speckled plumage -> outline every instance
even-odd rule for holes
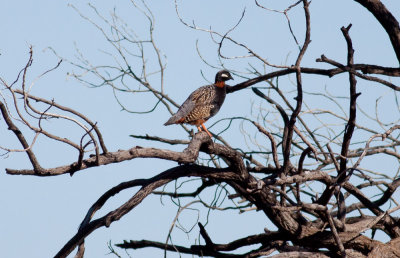
[[[225,99],[226,93],[226,87],[219,88],[214,85],[208,85],[200,88],[193,92],[186,100],[181,106],[175,115],[170,118],[164,125],[168,125],[177,123],[181,123],[196,124],[196,121],[200,120],[204,120],[206,121],[217,113],[222,105]]]
[[[225,80],[233,79],[228,71],[223,70],[217,73],[215,83],[211,85],[204,86],[199,88],[192,93],[190,95],[177,111],[164,125],[178,124],[185,123],[195,125],[200,129],[199,126],[202,125],[205,130],[209,133],[205,128],[203,124],[205,122],[211,117],[215,115],[220,109],[225,99],[226,93]]]

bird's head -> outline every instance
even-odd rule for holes
[[[225,70],[221,70],[216,74],[215,81],[215,85],[219,87],[221,87],[225,86],[225,81],[232,79],[233,81],[233,78],[229,72],[230,71]]]

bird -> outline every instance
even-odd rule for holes
[[[195,125],[201,133],[202,129],[212,138],[211,133],[207,129],[204,124],[207,120],[216,114],[220,109],[226,97],[226,88],[225,81],[229,80],[233,78],[228,70],[221,70],[216,75],[214,84],[203,86],[192,92],[182,105],[181,105],[176,113],[164,124],[165,126],[173,124],[186,124]]]

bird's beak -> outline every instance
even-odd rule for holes
[[[228,79],[234,80],[234,78],[230,75]]]

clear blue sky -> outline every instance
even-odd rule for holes
[[[155,160],[137,160],[78,172],[72,177],[66,175],[55,177],[10,176],[5,174],[5,168],[30,168],[25,154],[13,153],[8,157],[0,157],[0,244],[2,257],[52,257],[75,234],[80,223],[91,204],[105,191],[121,182],[137,178],[147,178],[173,166],[171,162]],[[69,5],[73,5],[87,16],[96,19],[95,14],[85,1],[52,1],[48,0],[26,1],[3,1],[0,10],[0,76],[9,82],[13,81],[28,59],[29,46],[33,45],[34,63],[28,75],[28,82],[57,63],[58,59],[47,47],[53,48],[62,57],[74,61],[76,54],[75,45],[92,63],[105,64],[113,61],[100,50],[111,51],[110,47],[99,32],[91,24],[84,20]],[[176,126],[166,128],[162,125],[169,117],[168,111],[161,107],[153,114],[143,116],[122,112],[112,96],[112,92],[109,88],[89,89],[66,74],[77,69],[65,62],[59,68],[35,83],[33,94],[52,99],[61,104],[74,108],[97,122],[104,135],[109,150],[126,149],[136,145],[147,146],[161,146],[156,144],[132,139],[129,134],[145,134],[187,139],[184,131]],[[345,43],[339,28],[353,22],[351,33],[356,51],[356,62],[393,66],[398,65],[387,37],[372,16],[353,1],[347,0],[330,1],[313,0],[311,6],[312,32],[312,43],[304,61],[304,65],[319,66],[313,61],[322,54],[342,62],[346,59]],[[258,51],[273,64],[292,64],[297,53],[296,46],[289,34],[284,16],[256,8],[252,1],[213,1],[179,1],[182,16],[189,22],[193,20],[200,26],[225,32],[236,23],[246,6],[246,13],[243,21],[232,35]],[[212,81],[217,70],[209,67],[201,61],[196,52],[196,39],[203,55],[214,65],[218,65],[216,47],[210,42],[208,34],[190,30],[181,24],[176,16],[174,1],[152,1],[149,5],[156,17],[155,40],[168,62],[165,78],[165,89],[180,104],[194,88],[208,83],[203,78],[200,71]],[[86,257],[103,257],[108,253],[107,242],[119,243],[126,239],[148,239],[165,241],[169,228],[178,209],[166,199],[162,205],[157,197],[150,197],[128,215],[107,229],[101,228],[90,235],[86,241]],[[242,215],[232,212],[224,215],[220,212],[213,212],[209,225],[211,237],[217,242],[226,242],[249,234],[260,233],[268,224],[263,215],[256,212],[248,212]],[[116,11],[140,35],[146,35],[147,21],[132,6],[129,0],[99,1],[90,1],[107,18],[115,6]],[[73,150],[48,141],[41,136],[34,149],[42,166],[48,168],[73,162],[78,155]],[[252,103],[259,106],[260,102],[249,89],[229,96],[217,118],[249,115]],[[304,29],[302,8],[297,8],[290,14],[297,38],[302,42]],[[4,121],[0,120],[0,145],[15,148],[20,148],[13,135],[6,132]],[[129,190],[112,199],[97,216],[101,216],[129,198],[135,191]],[[144,110],[152,106],[150,101],[128,95],[123,98],[127,106]],[[234,146],[244,146],[244,140],[236,123],[231,134],[223,136]],[[192,234],[190,241],[180,230],[174,229],[174,243],[188,246],[193,243],[197,233]],[[314,87],[335,86],[347,82],[345,77],[332,81],[310,81],[310,91]],[[65,137],[79,137],[69,125],[54,123],[53,128]],[[378,87],[360,84],[361,89],[371,88],[363,93],[360,103],[377,94],[385,94],[385,90],[375,91]],[[132,252],[134,257],[159,257],[163,252],[150,249]],[[182,222],[189,228],[196,220],[197,214],[194,210],[182,214]],[[384,1],[400,20],[400,1]],[[226,61],[227,67],[233,70],[245,70],[246,62]],[[273,5],[273,1],[259,1],[275,8],[284,8],[291,1],[274,1],[286,4]],[[225,54],[240,55],[247,53],[227,46]],[[231,232],[233,224],[241,230]],[[213,193],[206,193],[204,198],[211,198]],[[235,83],[243,80],[236,76]],[[181,151],[183,146],[172,147]],[[200,221],[206,221],[203,213]],[[167,257],[178,257],[174,253]],[[214,118],[209,125],[218,119]]]

